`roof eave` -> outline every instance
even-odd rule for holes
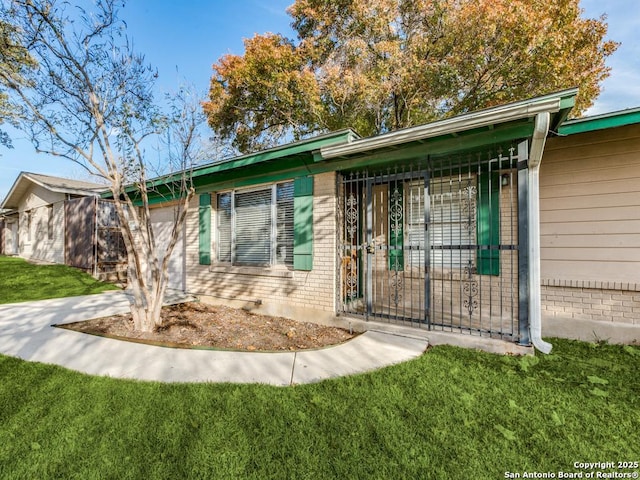
[[[224,161],[201,166],[194,169],[193,174],[195,176],[205,175],[217,171],[249,166],[267,161],[281,158],[302,153],[311,153],[323,149],[323,143],[335,141],[338,145],[346,145],[359,140],[360,136],[353,130],[350,128],[324,134],[297,142],[281,145],[265,150],[253,153],[230,158]]]
[[[445,135],[449,135],[477,128],[488,127],[496,124],[531,118],[542,112],[559,113],[565,117],[573,105],[573,99],[577,93],[577,89],[570,89],[561,92],[514,103],[469,113],[423,125],[408,128],[373,137],[357,140],[347,144],[323,147],[321,151],[322,161],[357,154],[410,142],[424,140]]]
[[[220,162],[212,163],[195,167],[191,173],[191,178],[194,179],[218,174],[222,172],[251,168],[261,164],[289,157],[304,155],[314,158],[325,143],[332,143],[347,144],[361,137],[352,129],[348,128],[292,143],[278,146],[257,152],[233,157]],[[148,180],[149,187],[158,187],[171,182],[182,174],[178,172]],[[126,190],[133,191],[133,186],[129,185]],[[109,198],[111,194],[107,193],[102,197]]]
[[[640,123],[640,107],[622,110],[598,115],[568,120],[561,124],[558,129],[558,133],[562,136],[584,133],[611,128],[626,126]]]
[[[26,187],[21,189],[20,185],[26,181],[28,181],[52,192],[65,194],[91,196],[97,196],[101,194],[102,189],[79,189],[59,187],[46,184],[29,174],[29,172],[20,172],[13,184],[7,195],[0,206],[1,209],[6,209],[17,210],[19,207],[19,198],[12,198],[18,194],[22,195],[26,191]]]
[[[13,196],[14,195],[19,184],[24,177],[26,173],[21,171],[20,173],[14,182],[9,192],[5,197],[0,205],[0,209],[14,210],[18,208],[17,204],[13,205],[11,201]]]

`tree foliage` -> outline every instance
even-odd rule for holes
[[[288,10],[298,37],[295,42],[275,34],[259,35],[245,41],[245,55],[225,55],[214,65],[208,102],[203,104],[210,126],[223,135],[234,140],[236,147],[245,151],[272,145],[290,135],[296,138],[313,133],[351,127],[363,135],[373,135],[441,118],[576,86],[580,88],[574,114],[579,114],[590,106],[600,91],[600,82],[610,74],[604,60],[617,49],[617,43],[605,39],[607,31],[606,18],[585,19],[578,0],[402,0],[297,0]]]
[[[27,50],[18,40],[18,33],[15,26],[9,23],[0,20],[0,125],[8,120],[12,121],[18,113],[13,109],[6,91],[7,85],[3,79],[9,78],[11,82],[24,85],[25,81],[25,72],[37,65]],[[11,143],[10,139],[4,131],[0,130],[0,144],[10,147]]]
[[[135,53],[126,35],[126,25],[118,19],[118,6],[123,3],[116,0],[96,0],[91,11],[61,0],[13,0],[2,5],[1,20],[13,28],[15,42],[27,49],[38,66],[23,73],[21,79],[12,71],[0,71],[0,82],[7,87],[8,99],[18,113],[17,125],[28,134],[37,151],[69,159],[106,183],[113,197],[128,258],[128,280],[133,296],[131,308],[136,328],[148,331],[161,323],[160,310],[166,289],[169,258],[182,230],[190,200],[194,193],[188,174],[188,166],[197,156],[192,146],[197,142],[197,130],[203,116],[198,104],[190,101],[188,95],[176,95],[170,114],[163,114],[154,100],[155,70],[146,64],[143,56]],[[157,245],[151,222],[149,205],[150,185],[147,181],[146,142],[158,135],[174,141],[167,154],[182,173],[175,175],[166,192],[176,204],[175,222],[166,249]]]

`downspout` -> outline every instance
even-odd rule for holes
[[[539,171],[550,123],[550,112],[541,112],[536,115],[535,124],[528,164],[528,179],[529,183],[528,196],[529,226],[528,232],[529,250],[529,290],[530,294],[529,313],[531,341],[536,349],[546,354],[551,353],[552,345],[542,339],[541,308],[540,239],[540,207],[539,184]]]

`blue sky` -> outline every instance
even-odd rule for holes
[[[166,0],[131,0],[121,12],[121,18],[127,23],[129,35],[133,38],[135,51],[144,53],[148,62],[158,68],[158,94],[176,90],[181,82],[188,81],[205,94],[211,75],[211,65],[226,53],[243,54],[242,39],[252,37],[255,33],[278,32],[293,37],[286,8],[294,0],[237,0],[228,2],[205,0],[170,1]],[[612,69],[611,76],[603,83],[603,92],[586,115],[593,115],[640,106],[640,42],[637,38],[640,27],[640,3],[636,0],[582,0],[581,4],[587,17],[596,17],[604,13],[608,14],[609,38],[623,42],[617,52],[607,62]],[[78,167],[69,161],[36,154],[32,146],[17,132],[13,137],[15,148],[10,151],[0,146],[0,198],[4,198],[21,170],[60,176],[87,179],[86,174]]]

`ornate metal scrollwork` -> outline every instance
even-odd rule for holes
[[[358,293],[358,280],[356,260],[350,259],[348,264],[346,266],[346,276],[345,280],[346,288],[346,296],[348,300],[353,300],[357,297]]]
[[[478,284],[474,277],[476,272],[476,268],[473,264],[472,260],[468,260],[468,265],[463,268],[465,277],[462,282],[463,284],[463,294],[465,297],[463,304],[467,311],[470,318],[474,312],[478,307],[478,302],[476,298],[478,294]]]
[[[400,271],[396,269],[390,280],[391,299],[396,307],[399,305],[402,300],[403,296],[402,294],[403,290],[403,277]]]
[[[389,246],[389,254],[390,270],[393,272],[390,281],[390,292],[391,300],[396,307],[401,303],[403,294],[403,269],[404,257],[403,252],[404,234],[403,230],[404,226],[403,190],[396,184],[390,195],[389,214],[390,227]]]
[[[345,203],[345,227],[347,256],[343,259],[344,273],[344,280],[345,296],[347,301],[352,301],[358,297],[359,280],[358,275],[358,263],[356,257],[359,220],[358,198],[354,192],[350,192],[346,198]]]
[[[402,193],[396,185],[391,195],[390,212],[390,226],[392,233],[392,238],[397,238],[401,234],[403,226],[403,204]]]
[[[356,196],[352,191],[348,196],[345,203],[345,215],[347,239],[350,243],[354,243],[353,240],[356,239],[358,228],[359,213],[358,212],[358,201]]]
[[[461,199],[462,218],[467,220],[462,222],[462,226],[469,232],[473,232],[475,230],[476,222],[476,205],[477,187],[474,185],[468,185],[461,190]]]

